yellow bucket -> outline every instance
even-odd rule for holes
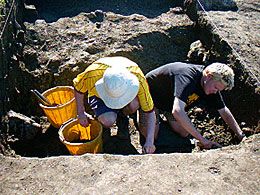
[[[95,120],[91,120],[89,125],[88,127],[84,127],[80,125],[78,119],[72,119],[69,121],[60,128],[58,133],[61,141],[67,148],[72,155],[79,155],[87,153],[101,153],[102,151],[102,130],[103,130],[102,126],[99,122]]]
[[[73,87],[69,86],[59,86],[49,89],[41,94],[48,99],[51,104],[55,104],[58,106],[46,106],[40,103],[39,105],[43,110],[49,121],[54,127],[58,128],[64,123],[70,119],[72,118],[76,118],[77,113],[76,104]]]

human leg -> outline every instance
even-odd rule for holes
[[[123,114],[127,116],[128,115],[130,115],[134,113],[139,109],[140,105],[138,97],[136,96],[133,100],[122,109]]]
[[[123,109],[119,110],[108,108],[101,99],[95,96],[93,96],[88,98],[89,104],[95,115],[95,116],[103,126],[105,129],[109,129],[116,124],[117,128],[117,137],[121,139],[128,140],[130,139],[128,124],[129,124],[129,118],[123,113]],[[128,106],[131,107],[127,110],[130,110],[134,108],[137,104],[133,102],[135,104]]]
[[[115,124],[117,117],[117,113],[113,112],[106,112],[97,117],[99,122],[106,128],[112,127],[113,125],[114,124]]]
[[[177,133],[181,136],[183,137],[187,137],[189,134],[177,121],[173,116],[172,113],[168,112],[163,112],[163,113],[166,118],[168,122],[171,127],[172,131],[173,131]]]
[[[117,114],[119,110],[108,108],[101,99],[95,96],[92,96],[88,98],[88,103],[90,107],[94,113],[95,116],[104,127],[107,128],[111,127],[115,123],[117,118]]]
[[[117,135],[120,139],[126,139],[124,140],[130,139],[129,128],[129,115],[135,113],[140,106],[138,97],[135,97],[132,101],[119,111],[117,116],[117,120],[116,124],[118,128]]]

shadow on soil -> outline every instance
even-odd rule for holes
[[[15,150],[16,154],[26,157],[37,157],[41,158],[53,156],[70,155],[70,154],[65,145],[63,145],[59,139],[58,133],[58,129],[51,126],[44,134],[41,133],[32,140],[28,141],[17,141],[10,145],[14,151]],[[165,122],[160,123],[160,129],[159,133],[158,138],[155,142],[156,149],[156,153],[185,153],[192,152],[193,146],[188,138],[183,138],[171,131],[169,125]],[[103,134],[103,153],[112,154],[129,155],[140,154],[137,150],[131,143],[129,135],[129,128],[121,129],[120,130],[128,133],[128,138],[124,138],[117,136],[111,136],[109,129],[104,129]],[[143,146],[145,140],[141,135],[140,141]]]
[[[149,0],[124,0],[120,1],[112,0],[102,0],[98,1],[90,0],[48,0],[44,1],[40,0],[30,0],[26,2],[29,4],[34,4],[37,10],[38,14],[38,19],[43,19],[47,22],[52,22],[56,21],[60,18],[65,17],[72,17],[77,15],[82,12],[88,13],[97,10],[101,10],[104,12],[111,12],[122,15],[127,16],[133,14],[138,14],[143,15],[149,18],[153,18],[158,16],[168,11],[172,7],[180,6],[183,4],[183,0],[174,0],[176,1],[166,0],[157,1]]]

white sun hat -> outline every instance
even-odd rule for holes
[[[139,82],[136,76],[129,71],[124,67],[114,66],[115,67],[110,67],[105,70],[103,77],[95,83],[96,90],[101,99],[102,99],[107,107],[114,109],[120,109],[122,108],[131,102],[137,95],[139,88]]]

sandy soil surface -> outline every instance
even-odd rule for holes
[[[258,194],[260,190],[260,165],[259,160],[260,134],[250,136],[248,140],[238,145],[225,147],[221,149],[186,154],[182,153],[143,155],[118,155],[106,154],[75,156],[64,156],[69,154],[65,147],[58,141],[56,132],[50,128],[40,138],[29,141],[17,146],[22,155],[31,157],[14,157],[0,156],[0,194],[160,194]],[[155,66],[172,60],[173,56],[175,60],[185,60],[190,44],[196,40],[192,23],[186,16],[174,14],[167,6],[158,12],[150,12],[145,4],[137,4],[138,10],[129,10],[122,5],[109,13],[97,12],[86,14],[82,13],[75,17],[59,19],[66,12],[55,15],[55,10],[45,9],[54,15],[49,14],[49,18],[45,18],[47,22],[40,20],[33,24],[27,24],[29,37],[24,52],[24,62],[18,65],[23,71],[17,79],[20,83],[14,83],[21,93],[15,97],[21,102],[27,98],[33,99],[22,94],[24,86],[37,87],[43,90],[53,85],[58,85],[71,82],[71,78],[85,68],[86,64],[103,55],[117,55],[121,54],[133,58],[146,71]],[[210,12],[209,14],[223,34],[220,35],[229,42],[247,64],[251,64],[255,67],[259,67],[259,34],[253,33],[259,31],[257,25],[259,21],[259,3],[249,0],[243,1],[237,0],[239,12]],[[215,127],[213,134],[204,134],[205,137],[212,138],[226,146],[233,139],[229,132],[222,133],[222,123],[217,127],[214,123]],[[242,101],[239,106],[232,105],[233,110],[248,106],[251,97],[253,104],[246,110],[240,110],[240,117],[246,117],[250,111],[257,110],[258,104],[254,96],[250,97],[245,96],[246,101]],[[132,148],[137,154],[141,150],[137,134],[133,130],[132,143],[136,148]],[[209,126],[213,126],[208,117],[193,123],[197,125],[202,125],[211,131]],[[123,149],[122,144],[110,140],[110,144],[117,149]],[[243,100],[241,92],[244,89],[236,89],[239,98]],[[107,33],[111,26],[115,28],[112,33]],[[258,75],[259,69],[252,69],[254,74]],[[251,114],[255,122],[258,114]],[[131,15],[135,11],[139,14]],[[248,132],[250,135],[257,132]],[[113,150],[107,153],[116,153]],[[231,100],[236,104],[236,99]],[[122,150],[117,153],[123,154]],[[48,23],[47,19],[52,22]]]
[[[93,155],[89,154],[76,157],[53,157],[41,159],[39,158],[12,158],[0,156],[0,193],[3,194],[258,194],[260,189],[260,165],[259,160],[260,135],[255,135],[240,145],[198,153],[190,154],[165,154],[143,155],[131,155],[127,156],[119,155]]]

